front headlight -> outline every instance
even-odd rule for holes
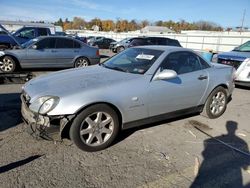
[[[37,99],[33,102],[31,104],[29,107],[30,109],[31,110],[37,113],[41,114],[45,114],[54,109],[59,102],[59,97],[53,96],[44,96],[42,97],[41,97]]]

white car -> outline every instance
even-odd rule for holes
[[[238,85],[250,87],[250,41],[247,42],[235,48],[233,51],[229,52],[226,52],[218,54],[218,63],[223,64],[229,65],[233,66],[236,70],[235,77],[235,84]]]

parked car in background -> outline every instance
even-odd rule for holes
[[[100,63],[99,49],[95,47],[91,47],[76,39],[68,37],[52,36],[48,37],[41,37],[31,40],[24,44],[18,49],[0,51],[0,71],[7,73],[14,72],[18,68],[62,68],[79,67],[83,67]]]
[[[71,139],[80,149],[88,151],[95,151],[103,149],[107,147],[114,141],[120,130],[126,129],[186,114],[201,113],[210,118],[218,118],[224,113],[231,95],[234,88],[233,79],[234,68],[226,65],[212,64],[207,62],[200,56],[191,50],[177,47],[155,46],[141,46],[128,49],[111,58],[104,63],[82,69],[73,69],[60,72],[56,72],[39,78],[34,79],[25,84],[22,93],[22,115],[27,124],[29,124],[37,131],[41,130],[40,136],[44,137],[51,138],[53,131],[54,137],[56,129],[61,137],[69,135]]]
[[[232,66],[236,69],[235,78],[235,84],[238,85],[250,87],[250,41],[247,42],[235,48],[232,52],[227,52],[219,53],[217,57],[217,62],[221,64],[231,65]]]
[[[180,47],[182,47],[181,46],[178,40],[162,37],[136,37],[132,38],[127,38],[122,41],[121,42],[111,46],[110,49],[114,52],[120,52],[127,48],[137,46],[154,45],[174,46]]]
[[[115,53],[123,51],[128,45],[128,44],[132,38],[126,38],[122,40],[117,42],[111,42],[109,47],[111,51]]]
[[[137,38],[133,38],[133,39],[128,46],[129,47],[137,46],[148,45],[157,45],[174,46],[181,47],[181,46],[178,40],[162,37],[139,37]]]
[[[40,36],[46,36],[51,35],[51,32],[49,28],[37,27],[24,27],[18,30],[12,34],[7,31],[4,27],[0,25],[1,30],[4,31],[5,31],[5,33],[1,32],[0,37],[0,49],[9,49],[13,47],[14,46],[20,46],[20,44],[22,44],[32,39],[36,38]]]
[[[97,40],[104,38],[105,37],[99,36],[88,36],[87,39],[87,44],[91,45]]]
[[[81,42],[85,42],[83,43],[87,44],[87,37],[82,37],[75,35],[67,35],[81,41]]]
[[[110,38],[102,38],[100,39],[95,41],[90,45],[95,46],[101,49],[109,49],[110,45],[110,43],[114,42],[116,41]]]

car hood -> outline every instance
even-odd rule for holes
[[[94,65],[86,68],[68,69],[69,70],[60,71],[43,76],[38,77],[32,80],[25,84],[24,89],[27,94],[33,99],[41,96],[50,95],[62,97],[65,96],[81,92],[85,92],[88,90],[100,89],[102,87],[108,87],[113,86],[116,84],[120,84],[129,80],[134,79],[141,77],[141,75],[129,73],[122,72],[114,70],[108,69],[98,65]]]
[[[250,58],[250,52],[242,52],[236,51],[232,51],[230,52],[226,52],[218,54],[218,58],[222,59],[226,59],[239,61],[243,61],[247,58]]]

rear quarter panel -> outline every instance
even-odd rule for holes
[[[201,102],[201,104],[205,104],[206,101],[211,92],[217,87],[220,86],[226,86],[228,92],[228,96],[232,94],[234,88],[234,84],[233,80],[234,76],[234,68],[229,66],[224,65],[220,66],[219,64],[219,66],[212,64],[212,67],[206,69],[208,73],[209,77],[209,81],[207,91],[204,97]]]

